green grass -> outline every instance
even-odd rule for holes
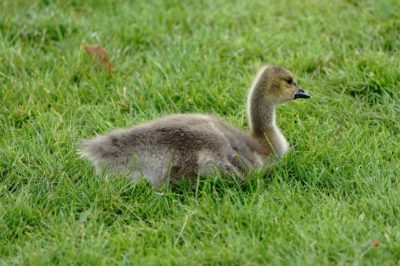
[[[29,265],[52,264],[108,265],[112,264],[153,265],[204,265],[208,264],[239,265],[269,264],[274,265],[397,265],[400,260],[400,15],[400,1],[325,1],[322,5],[319,0],[291,1],[266,0],[248,1],[209,0],[199,1],[101,1],[1,0],[0,9],[0,264],[20,264]],[[134,185],[123,179],[105,180],[95,177],[91,165],[76,155],[76,143],[79,139],[177,112],[201,112],[218,114],[235,125],[246,128],[245,96],[258,67],[267,62],[283,65],[292,70],[312,96],[312,100],[289,103],[279,108],[278,121],[293,149],[268,173],[255,173],[245,185],[231,180],[200,180],[194,188],[183,187],[176,192],[165,186],[159,192],[145,183]],[[107,50],[116,70],[111,76],[94,64],[84,53],[82,45],[87,43],[102,44]]]

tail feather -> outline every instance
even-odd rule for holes
[[[96,164],[103,161],[108,162],[115,161],[125,155],[126,151],[126,147],[119,142],[118,139],[112,136],[108,135],[109,136],[99,136],[89,140],[80,141],[78,144],[80,157],[81,156],[88,159]]]

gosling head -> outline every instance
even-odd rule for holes
[[[302,88],[298,85],[294,78],[292,73],[288,70],[284,68],[278,66],[272,65],[266,65],[260,72],[255,82],[254,87],[258,90],[257,97],[263,97],[263,100],[267,103],[273,105],[279,104],[293,100],[303,98],[305,99],[310,98],[310,95]]]

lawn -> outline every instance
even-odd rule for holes
[[[190,1],[167,0],[163,1],[81,0],[60,1],[0,0],[0,264],[47,265],[53,264],[96,265],[132,264],[139,265],[397,265],[400,261],[400,3],[396,0],[290,1],[268,0],[242,1],[214,0]],[[76,141],[121,127],[125,127],[169,114],[181,112],[197,112],[217,114],[238,127],[248,128],[245,104],[246,93],[258,68],[268,62],[278,64],[292,70],[301,84],[312,96],[311,100],[287,103],[278,109],[278,123],[291,145],[291,151],[272,168],[249,175],[245,183],[210,178],[181,186],[177,191],[166,186],[158,190],[143,182],[135,185],[123,178],[107,180],[95,177],[91,164],[77,155]],[[99,44],[106,49],[113,67],[111,75],[89,57],[81,47],[86,44]]]

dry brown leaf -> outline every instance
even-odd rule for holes
[[[374,248],[375,247],[379,245],[379,240],[375,239],[373,240],[371,240],[371,244]]]
[[[102,66],[106,69],[109,74],[113,73],[112,72],[112,66],[109,60],[105,50],[102,46],[95,44],[87,44],[83,45],[83,47],[86,52],[89,56],[95,60]]]

